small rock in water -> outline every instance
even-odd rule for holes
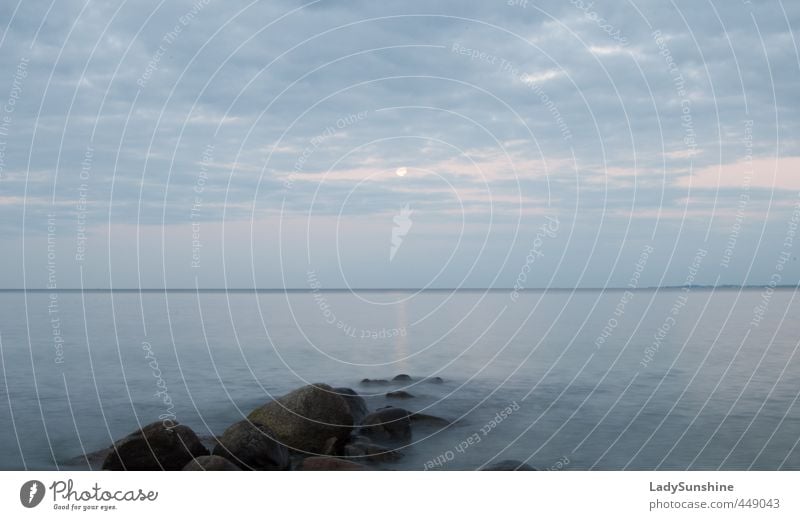
[[[351,461],[330,457],[322,457],[315,456],[305,458],[300,464],[297,469],[303,471],[356,471],[369,469],[365,466]]]
[[[405,391],[400,390],[396,391],[388,392],[386,395],[387,398],[400,399],[407,399],[415,397],[415,396]]]
[[[427,378],[426,377],[425,382],[435,384],[441,384],[445,381],[440,377],[436,376],[435,377]]]
[[[415,413],[410,416],[410,420],[414,423],[420,423],[429,425],[434,426],[442,426],[440,427],[450,426],[452,422],[442,418],[436,416],[425,414]]]
[[[364,378],[360,383],[364,385],[388,385],[390,382],[384,379],[374,379]]]
[[[412,380],[411,376],[410,376],[406,374],[400,374],[395,376],[392,380],[393,381],[410,381]]]
[[[201,456],[194,459],[187,464],[183,469],[183,471],[241,471],[241,469],[226,458],[215,455],[208,456]]]
[[[482,471],[536,471],[536,469],[527,464],[517,460],[502,460],[482,469]]]

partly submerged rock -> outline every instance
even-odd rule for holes
[[[288,449],[276,439],[276,435],[268,426],[248,420],[242,420],[228,427],[218,439],[218,443],[213,450],[214,455],[225,458],[242,469],[251,470],[284,470],[289,469],[290,463]]]
[[[536,471],[536,469],[526,463],[516,460],[507,459],[492,464],[481,469],[484,471]]]
[[[404,457],[402,452],[383,446],[367,442],[359,441],[345,446],[344,451],[344,455],[359,460],[363,460],[373,462],[392,462]]]
[[[170,421],[169,426],[160,421],[145,426],[115,443],[103,462],[102,469],[107,470],[180,470],[195,457],[209,455],[208,451],[191,428]]]
[[[449,426],[453,423],[446,419],[439,417],[431,415],[419,413],[412,413],[409,417],[412,423],[416,424],[420,424],[439,427],[444,427]]]
[[[387,392],[386,397],[392,399],[408,399],[416,397],[408,392],[401,390]]]
[[[350,388],[338,387],[333,390],[342,396],[347,403],[350,409],[354,424],[360,424],[369,411],[365,401],[359,394]]]
[[[304,458],[297,469],[303,471],[356,471],[369,469],[366,466],[347,460],[331,457],[324,457],[315,456]]]
[[[208,456],[201,456],[194,459],[184,466],[183,471],[240,471],[241,469],[236,465],[227,459],[223,457],[215,455],[210,455]]]
[[[412,379],[410,375],[406,374],[400,374],[395,376],[392,380],[392,381],[398,382],[402,382],[411,381]]]
[[[265,425],[274,432],[278,440],[290,449],[310,453],[322,453],[329,438],[334,437],[343,442],[348,438],[354,424],[353,416],[347,401],[332,388],[324,384],[314,384],[297,389],[274,401],[269,402],[250,413],[248,417],[251,421]]]
[[[371,439],[380,440],[387,440],[397,442],[404,442],[410,440],[412,435],[411,427],[410,414],[407,410],[400,408],[389,407],[379,409],[369,415],[365,418],[360,432]]]
[[[388,385],[389,383],[390,382],[384,379],[372,379],[366,378],[361,380],[360,384],[365,385]]]

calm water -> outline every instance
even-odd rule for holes
[[[351,387],[368,396],[370,407],[383,406],[387,389],[359,386],[361,378],[390,378],[397,373],[445,378],[441,386],[417,381],[400,386],[417,397],[394,404],[459,421],[445,430],[419,428],[396,468],[422,469],[431,458],[449,459],[443,469],[471,469],[502,459],[522,459],[541,469],[800,469],[800,361],[797,357],[800,307],[793,290],[777,290],[765,304],[760,290],[637,290],[630,299],[622,291],[528,292],[513,302],[507,292],[403,292],[243,293],[58,293],[54,301],[48,293],[0,293],[0,342],[2,346],[0,400],[0,469],[70,468],[65,461],[103,446],[166,412],[142,344],[150,344],[178,420],[202,435],[217,433],[261,403],[311,381]],[[512,413],[498,424],[485,426],[497,413],[511,405]],[[456,447],[471,437],[465,450]]]

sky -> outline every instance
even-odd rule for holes
[[[2,288],[442,288],[637,287],[686,284],[797,284],[800,280],[796,232],[800,218],[800,54],[797,37],[800,3],[774,1],[403,1],[224,2],[217,0],[105,2],[65,1],[0,3],[0,247],[3,251]]]

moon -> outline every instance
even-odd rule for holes
[[[405,167],[401,167],[396,169],[396,175],[400,177],[404,177],[407,173],[407,168]]]

